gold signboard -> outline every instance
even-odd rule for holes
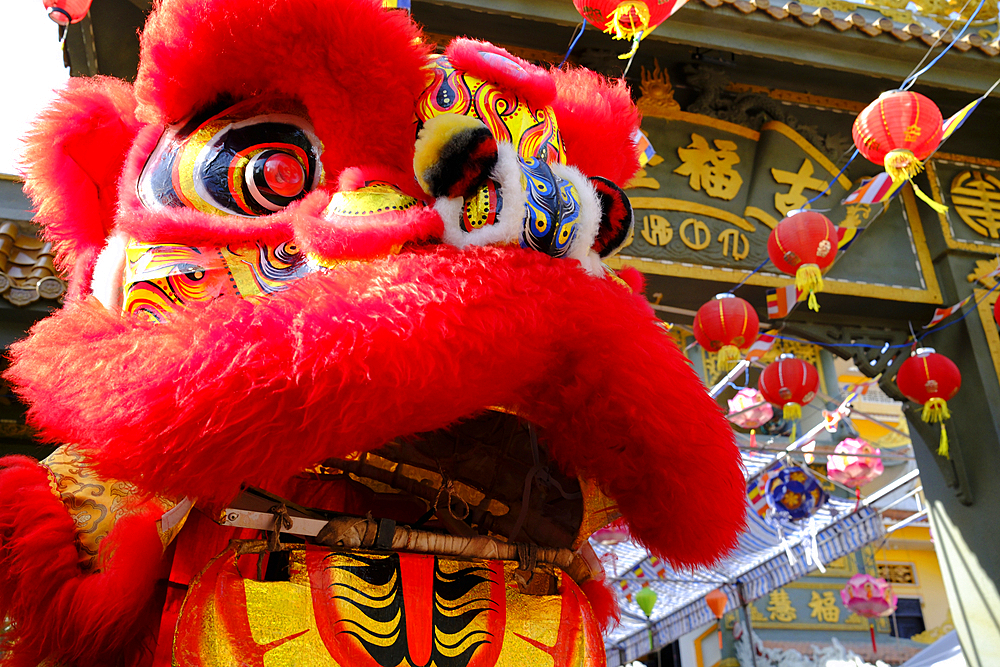
[[[628,193],[636,215],[636,234],[613,265],[629,264],[644,272],[735,283],[767,259],[766,244],[770,232],[789,211],[806,207],[812,198],[819,197],[811,206],[826,213],[850,238],[878,214],[880,206],[862,205],[841,206],[840,202],[855,185],[826,156],[787,125],[773,120],[764,124],[759,132],[717,119],[667,108],[646,109],[642,127],[658,153],[629,185]],[[899,203],[892,204],[837,263],[827,276],[825,291],[906,301],[942,303],[912,194],[907,187]],[[790,278],[779,274],[771,267],[751,277],[750,284],[776,286],[788,284]],[[911,250],[886,256],[885,246]]]

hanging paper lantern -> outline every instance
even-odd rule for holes
[[[728,600],[727,596],[720,589],[714,589],[705,595],[705,601],[719,622],[723,617]],[[723,648],[721,623],[718,632],[718,639],[720,651]]]
[[[647,618],[649,618],[654,608],[657,601],[657,594],[652,588],[645,584],[635,595],[635,600]]]
[[[803,210],[784,219],[770,232],[767,245],[770,261],[782,272],[795,276],[796,287],[800,294],[808,293],[808,307],[816,312],[820,309],[814,293],[822,291],[823,285],[822,275],[828,270],[836,257],[838,238],[837,229],[829,219],[819,213]]]
[[[64,26],[77,23],[84,19],[89,11],[92,0],[44,0],[43,6],[48,10],[49,18],[60,25]]]
[[[937,454],[948,458],[948,446],[947,433],[944,423],[951,416],[947,403],[957,392],[961,385],[961,375],[956,365],[949,358],[935,352],[934,348],[919,348],[901,364],[896,377],[896,382],[900,391],[910,400],[923,405],[922,420],[928,423],[941,423],[941,436]]]
[[[759,320],[755,310],[747,301],[729,293],[722,293],[702,306],[696,314],[693,327],[694,337],[705,350],[718,353],[720,365],[730,367],[741,358],[741,349],[746,349],[757,339],[759,331]]]
[[[881,475],[884,471],[884,466],[881,459],[877,458],[880,454],[880,450],[864,439],[856,438],[847,438],[839,443],[834,450],[834,455],[828,456],[827,467],[827,473],[830,479],[850,488],[857,489],[869,483]]]
[[[574,0],[574,5],[583,18],[617,39],[632,41],[632,50],[618,58],[623,59],[631,57],[638,48],[639,41],[647,36],[660,24],[670,17],[685,4],[687,0]]]
[[[739,390],[734,397],[728,400],[729,413],[727,417],[733,424],[745,429],[756,429],[772,419],[775,415],[772,406],[757,389],[748,387]]]
[[[923,163],[937,148],[943,136],[943,118],[937,106],[927,97],[910,91],[893,91],[884,93],[860,113],[853,125],[853,138],[858,151],[872,162],[883,166],[895,184],[910,180],[923,169]],[[943,212],[948,209],[926,195],[913,184],[915,192],[934,209]]]
[[[828,499],[828,495],[813,475],[805,467],[789,464],[783,466],[768,477],[766,488],[766,499],[769,506],[777,516],[795,521],[808,518],[815,514]]]
[[[861,573],[852,576],[840,593],[841,600],[846,608],[866,618],[873,618],[891,616],[897,606],[897,597],[885,579]],[[875,641],[874,627],[870,625],[871,638],[873,650],[877,652],[877,647]]]
[[[789,354],[784,354],[766,367],[759,378],[758,387],[765,399],[772,404],[783,408],[783,418],[789,420],[801,419],[801,406],[810,403],[815,396],[819,381],[817,370],[814,366]]]

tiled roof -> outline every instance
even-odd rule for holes
[[[793,0],[786,2],[773,2],[769,0],[698,0],[703,4],[714,9],[727,4],[732,10],[747,14],[761,12],[776,20],[793,20],[808,27],[823,23],[839,31],[856,30],[869,36],[876,37],[885,33],[902,42],[916,39],[930,46],[937,43],[943,46],[955,41],[955,33],[930,18],[920,17],[921,22],[900,22],[884,16],[867,18],[861,11],[838,11],[825,6],[816,7],[802,4]],[[1000,36],[994,37],[986,30],[987,38],[974,28],[954,44],[953,49],[963,52],[975,49],[990,57],[1000,55]],[[857,5],[869,14],[878,10],[869,6]],[[843,2],[838,5],[849,6],[853,3]],[[955,25],[964,25],[962,18]]]
[[[13,222],[0,223],[0,294],[12,304],[18,306],[24,306],[40,299],[59,300],[66,291],[66,283],[57,275],[53,262],[53,251],[50,243],[41,241],[29,235],[22,234],[17,224]]]

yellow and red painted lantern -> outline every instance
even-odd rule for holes
[[[755,310],[748,302],[730,293],[721,293],[699,309],[694,320],[693,331],[695,338],[705,350],[718,353],[720,365],[732,366],[741,356],[741,351],[749,347],[757,339],[759,331],[759,320]]]
[[[910,180],[923,169],[923,163],[939,146],[943,133],[943,117],[934,102],[921,94],[908,91],[892,91],[883,94],[861,112],[855,121],[852,131],[855,144],[859,152],[875,164],[882,165],[895,183]],[[914,185],[915,193],[936,210],[945,211],[945,207],[927,196]]]
[[[816,394],[819,382],[818,373],[814,366],[789,354],[784,354],[776,361],[766,367],[759,378],[758,388],[767,401],[783,409],[783,418],[790,420],[801,419],[801,407],[812,401]]]
[[[919,348],[901,364],[895,380],[899,389],[909,400],[923,405],[922,420],[928,423],[941,423],[941,437],[937,454],[948,458],[948,446],[947,433],[944,423],[951,415],[947,403],[957,392],[961,385],[961,374],[955,363],[945,356],[937,353],[933,348]]]
[[[772,230],[768,240],[768,254],[771,261],[780,271],[795,276],[797,288],[801,294],[809,293],[808,300],[808,307],[816,312],[820,309],[814,293],[823,289],[822,275],[829,269],[836,257],[838,237],[836,228],[831,221],[820,213],[809,211],[802,211],[785,218]]]

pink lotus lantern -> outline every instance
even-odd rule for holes
[[[881,451],[865,440],[858,438],[847,438],[839,443],[834,450],[834,454],[828,457],[827,467],[828,475],[831,479],[850,488],[858,489],[874,480],[884,472],[884,467],[882,461],[879,457]]]
[[[757,447],[755,429],[772,419],[774,415],[773,408],[756,388],[745,388],[739,390],[735,396],[727,402],[731,413],[726,417],[734,424],[742,428],[751,430],[751,438],[750,443],[752,447]]]
[[[877,578],[867,574],[858,573],[852,576],[840,593],[841,599],[845,607],[867,618],[883,617],[892,615],[897,606],[897,597],[885,579]],[[875,641],[874,626],[870,624],[870,630],[873,650],[877,652],[877,647]]]
[[[772,407],[758,390],[754,388],[745,388],[739,390],[733,398],[728,400],[729,414],[728,419],[734,424],[745,429],[755,429],[772,419],[774,415]],[[751,408],[751,406],[762,404],[757,407]]]
[[[629,539],[630,534],[623,521],[618,520],[596,531],[591,535],[591,539],[604,546],[609,546],[618,544]]]

